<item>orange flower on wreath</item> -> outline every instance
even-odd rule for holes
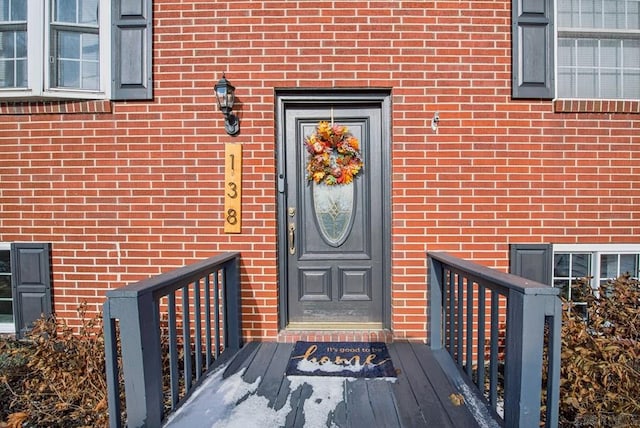
[[[351,183],[355,177],[363,168],[363,162],[360,156],[360,144],[358,139],[349,132],[348,127],[340,125],[331,125],[325,121],[321,121],[317,126],[315,132],[306,138],[304,142],[309,156],[306,168],[308,181],[330,185]]]

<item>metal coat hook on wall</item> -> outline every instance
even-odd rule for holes
[[[440,119],[439,117],[439,113],[437,110],[434,114],[434,115],[431,122],[431,128],[433,132],[437,133],[438,131],[438,127]]]

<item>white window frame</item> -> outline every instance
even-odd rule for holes
[[[50,43],[51,39],[50,22],[52,0],[27,0],[28,4],[27,15],[27,58],[28,88],[0,88],[0,100],[14,99],[16,100],[45,99],[109,99],[111,95],[111,29],[110,25],[111,17],[111,5],[109,0],[99,0],[99,6],[100,80],[100,90],[82,90],[63,88],[52,88],[50,82],[50,67],[51,63],[48,59],[51,55]]]
[[[555,97],[565,99],[591,100],[596,99],[613,99],[611,98],[604,98],[599,96],[593,97],[559,97],[559,63],[558,59],[559,51],[559,40],[562,34],[570,35],[575,34],[580,34],[579,38],[590,39],[594,38],[596,39],[609,38],[613,40],[640,40],[640,30],[618,29],[607,29],[597,28],[599,29],[572,27],[568,28],[558,26],[559,20],[558,4],[560,0],[555,0],[554,5],[554,22],[558,23],[555,28],[554,35],[554,63]],[[637,101],[639,98],[612,98],[618,101]],[[600,92],[601,88],[599,85],[598,89]]]
[[[593,289],[599,289],[601,282],[600,273],[600,256],[608,254],[640,254],[640,244],[553,244],[553,259],[555,265],[555,259],[556,253],[568,253],[591,254],[591,259],[590,284]],[[552,285],[557,278],[554,274]]]
[[[6,323],[0,322],[0,333],[5,334],[15,334],[16,332],[14,314],[12,314],[12,323]],[[11,251],[11,245],[8,243],[0,243],[0,251]],[[14,298],[12,295],[12,299]]]

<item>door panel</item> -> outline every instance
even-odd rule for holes
[[[383,323],[384,311],[384,230],[383,223],[385,211],[383,197],[384,179],[381,107],[358,104],[333,108],[327,108],[297,106],[285,110],[284,147],[286,178],[285,203],[286,225],[280,225],[287,230],[279,236],[286,236],[288,249],[285,276],[288,313],[288,321],[295,323]],[[306,167],[309,155],[304,145],[305,138],[313,133],[321,120],[344,126],[360,141],[360,154],[364,165],[351,184],[319,185],[307,179]]]

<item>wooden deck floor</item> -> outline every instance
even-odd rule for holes
[[[422,344],[396,343],[388,345],[394,366],[399,371],[397,379],[350,379],[340,378],[285,376],[286,365],[294,344],[276,343],[250,343],[244,347],[226,367],[210,375],[183,406],[165,424],[165,428],[230,427],[254,428],[288,427],[364,427],[368,428],[417,427],[475,427],[480,426],[467,407],[452,400],[451,395],[459,393],[437,363],[429,348]]]

